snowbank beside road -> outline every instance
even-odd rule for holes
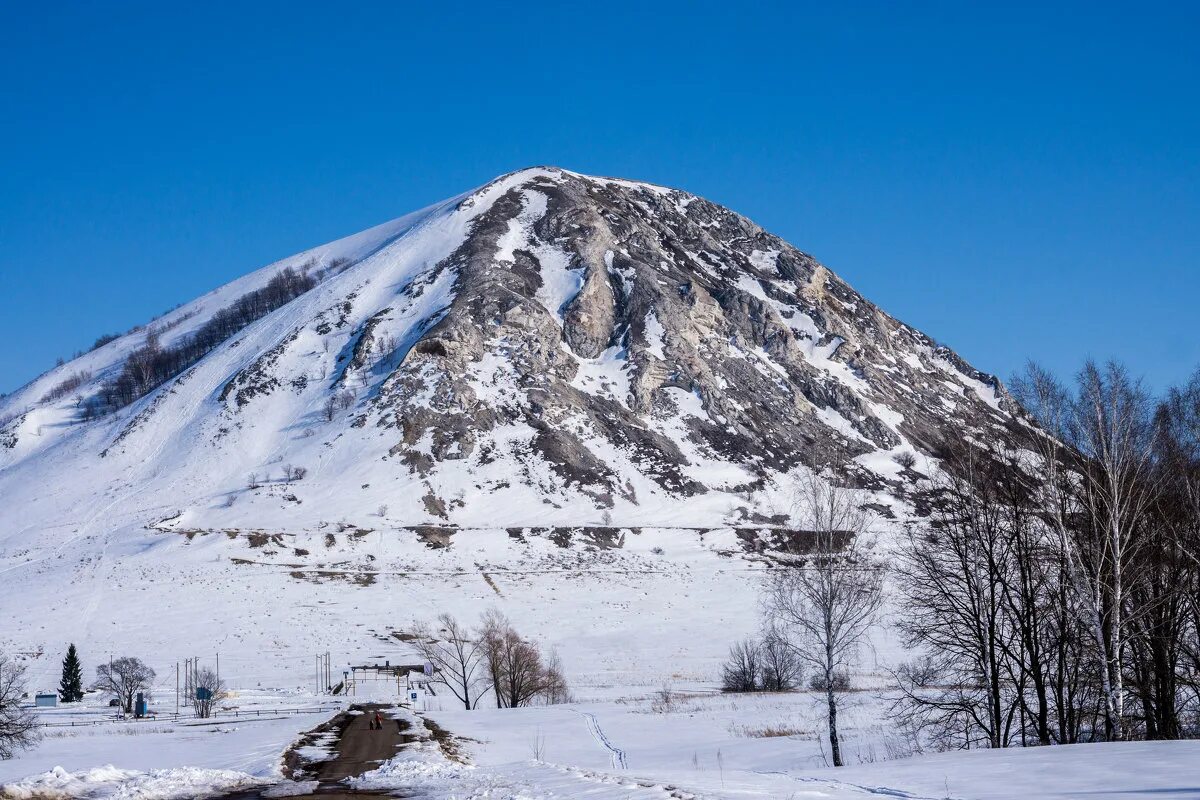
[[[330,711],[284,717],[222,721],[214,724],[186,722],[133,724],[119,723],[73,728],[50,728],[36,749],[20,752],[13,759],[0,761],[0,797],[118,797],[157,798],[197,796],[207,778],[229,790],[223,781],[234,780],[268,783],[279,779],[282,752],[302,733],[327,720]],[[173,785],[182,787],[179,794],[170,794]],[[29,794],[36,787],[42,794]]]
[[[235,771],[183,767],[142,772],[107,765],[71,773],[61,767],[0,787],[0,797],[16,800],[38,800],[53,798],[102,798],[114,800],[132,799],[143,800],[170,800],[216,796],[230,791],[261,785],[267,782],[262,778]]]
[[[349,779],[348,783],[357,790],[372,790],[405,789],[410,790],[451,789],[461,784],[474,771],[471,767],[451,761],[443,755],[437,745],[429,742],[421,742],[409,746],[400,754],[386,762],[378,768],[359,777]]]

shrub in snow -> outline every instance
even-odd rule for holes
[[[722,690],[729,692],[752,692],[760,688],[759,645],[754,641],[747,639],[732,646],[727,660],[722,671]]]
[[[781,630],[769,629],[760,641],[747,639],[732,646],[722,671],[722,690],[728,692],[787,691],[795,688],[800,681],[802,668],[793,646],[786,638]]]
[[[116,333],[105,334],[98,337],[91,347],[89,351],[93,351],[119,338],[122,334]]]
[[[849,690],[850,686],[850,681],[848,673],[843,670],[838,670],[833,673],[831,682],[833,691],[838,692],[843,692]],[[817,691],[825,692],[830,688],[827,684],[823,673],[817,673],[812,676],[810,680],[810,690]]]
[[[206,667],[197,672],[191,682],[193,689],[193,705],[198,718],[208,718],[217,707],[221,700],[225,699],[227,695],[225,682],[221,679],[213,669]]]
[[[802,676],[802,665],[792,644],[780,628],[768,628],[759,647],[760,669],[761,673],[760,686],[763,691],[790,691],[798,686]]]
[[[289,464],[283,466],[283,472],[285,481],[298,481],[303,479],[307,473],[307,468]]]
[[[322,412],[326,421],[331,421],[335,415],[338,406],[338,402],[336,396],[330,394],[325,400],[322,406]]]
[[[658,713],[663,714],[672,713],[680,709],[681,696],[674,690],[674,686],[670,681],[666,681],[659,690],[655,692],[650,704],[650,710],[654,713]]]

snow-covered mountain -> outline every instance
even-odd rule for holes
[[[122,508],[138,507],[144,524],[182,530],[256,527],[295,530],[372,516],[391,525],[507,526],[764,524],[785,522],[779,479],[801,466],[822,467],[849,454],[862,483],[902,496],[910,473],[895,458],[901,454],[928,455],[939,442],[1007,419],[1010,401],[997,381],[863,298],[823,265],[743,217],[684,191],[534,167],[504,176],[475,191],[339,241],[293,256],[235,281],[38,378],[0,402],[0,493],[8,506],[40,507],[31,526],[53,525],[60,510],[121,498]],[[278,298],[262,298],[284,270],[298,284]]]
[[[312,653],[333,650],[336,661],[397,657],[398,636],[412,620],[450,610],[469,620],[498,603],[523,632],[559,647],[575,686],[715,679],[730,641],[755,629],[760,551],[786,537],[792,477],[813,467],[844,463],[900,518],[910,513],[909,493],[939,442],[1007,423],[1016,409],[998,382],[870,303],[815,260],[732,212],[679,190],[538,167],[506,175],[469,194],[265,267],[51,371],[0,401],[0,600],[9,621],[0,626],[0,650],[33,653],[34,681],[52,687],[58,666],[49,654],[73,640],[85,654],[132,651],[166,663],[219,648],[223,667],[239,681],[311,681]]]

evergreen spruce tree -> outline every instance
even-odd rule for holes
[[[62,675],[59,690],[60,700],[65,703],[80,701],[83,697],[82,678],[82,670],[75,646],[72,642],[62,663]]]

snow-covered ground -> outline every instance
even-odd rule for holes
[[[463,711],[445,697],[431,698],[423,715],[397,709],[425,738],[351,784],[361,790],[404,791],[404,796],[436,799],[529,798],[851,798],[876,797],[978,800],[1062,800],[1091,796],[1125,800],[1200,797],[1200,742],[1143,742],[915,755],[880,716],[885,697],[871,690],[850,695],[843,713],[848,768],[829,769],[823,739],[821,698],[809,693],[724,695],[697,685],[671,686],[670,693],[607,686],[579,687],[594,699],[559,706]],[[40,748],[0,765],[0,797],[73,797],[178,798],[204,796],[277,782],[282,751],[300,735],[331,716],[334,710],[289,716],[270,710],[329,700],[263,691],[242,696],[239,708],[259,715],[202,722],[196,720],[115,722],[48,729]],[[107,710],[94,705],[84,709],[43,711],[45,721],[95,723]],[[395,700],[391,687],[381,683],[360,685],[358,699]],[[450,754],[429,735],[424,718],[454,735]]]
[[[117,720],[103,697],[94,694],[78,705],[38,710],[38,720],[44,724],[40,745],[0,764],[0,797],[83,796],[165,798],[184,798],[275,782],[281,777],[281,754],[299,735],[326,720],[341,705],[324,698],[286,694],[241,692],[229,702],[238,709],[237,717],[230,713],[202,721],[185,712],[177,718],[163,702],[160,719]]]
[[[802,692],[790,695],[681,697],[666,710],[657,697],[609,703],[488,712],[441,711],[430,714],[444,726],[472,740],[464,745],[475,769],[447,765],[436,781],[425,779],[432,797],[598,797],[829,798],[892,797],[1056,800],[1089,796],[1116,798],[1200,797],[1200,742],[1125,743],[997,751],[978,751],[897,757],[902,746],[878,720],[879,700],[870,697],[852,705],[847,716],[850,767],[830,769],[820,742],[820,701]],[[438,758],[428,752],[401,757],[383,770],[373,786],[398,785],[403,780],[431,773]]]
[[[715,691],[728,643],[755,631],[762,562],[741,552],[734,532],[647,528],[613,550],[576,541],[568,548],[532,534],[520,542],[503,530],[460,532],[453,547],[433,549],[409,532],[336,533],[328,555],[349,576],[371,573],[370,582],[333,574],[298,578],[288,560],[292,547],[326,547],[325,541],[294,538],[253,546],[218,533],[188,537],[168,533],[156,547],[110,549],[92,582],[29,581],[18,568],[1,587],[6,607],[43,609],[39,614],[0,632],[28,669],[31,691],[52,690],[67,641],[77,642],[88,678],[109,653],[143,656],[158,672],[152,707],[164,718],[174,711],[175,662],[195,655],[211,667],[219,650],[221,673],[236,692],[229,705],[256,714],[201,723],[186,719],[51,727],[39,748],[0,764],[0,780],[14,797],[33,788],[61,790],[70,796],[180,797],[278,779],[281,754],[292,741],[332,715],[334,710],[295,716],[274,713],[331,701],[314,695],[314,655],[330,650],[334,682],[351,662],[411,662],[413,654],[395,635],[445,609],[470,622],[492,604],[503,609],[522,632],[562,655],[577,703],[555,707],[464,712],[444,696],[429,700],[427,715],[458,737],[467,764],[451,763],[429,742],[415,747],[365,780],[363,785],[401,787],[437,797],[859,797],[872,794],[928,798],[1067,798],[1093,793],[1111,798],[1200,797],[1200,744],[1156,743],[916,756],[883,718],[888,666],[905,656],[887,630],[874,630],[872,647],[864,648],[842,719],[850,768],[834,772],[825,766],[821,700],[808,693],[730,696]],[[81,709],[41,711],[46,722],[92,723],[109,713],[97,698]],[[390,684],[361,684],[356,699],[395,700]]]
[[[458,737],[467,763],[450,762],[432,743],[419,744],[363,781],[363,786],[396,788],[442,798],[861,797],[965,798],[1168,797],[1200,797],[1200,747],[1195,743],[1159,743],[895,758],[908,752],[882,717],[887,668],[905,656],[887,630],[877,630],[856,671],[856,691],[842,717],[851,767],[835,772],[824,766],[820,700],[809,694],[730,696],[715,692],[728,644],[755,631],[763,560],[744,551],[735,530],[645,529],[624,532],[624,547],[610,549],[579,532],[569,545],[530,530],[518,538],[501,528],[458,531],[447,549],[409,529],[330,528],[312,533],[108,533],[98,554],[74,562],[53,543],[26,542],[1,565],[0,600],[21,616],[0,627],[1,643],[27,666],[31,691],[53,690],[68,641],[78,644],[88,679],[109,654],[142,656],[158,673],[152,706],[163,715],[174,710],[175,663],[196,656],[212,667],[219,651],[221,674],[237,692],[232,705],[269,712],[261,718],[221,718],[211,725],[164,721],[52,728],[39,748],[0,765],[0,781],[14,797],[44,788],[75,796],[161,798],[185,797],[277,779],[283,749],[334,712],[270,719],[270,709],[309,707],[314,703],[314,656],[329,650],[335,683],[348,665],[387,660],[411,663],[413,653],[397,635],[445,610],[473,623],[491,605],[503,609],[522,633],[561,654],[577,703],[559,707],[463,712],[442,697],[430,701],[429,716]],[[358,697],[389,699],[382,684],[363,687]],[[324,566],[308,566],[296,550],[319,553]],[[65,721],[62,709],[44,713],[47,720]],[[667,704],[659,694],[666,684],[673,690]]]

